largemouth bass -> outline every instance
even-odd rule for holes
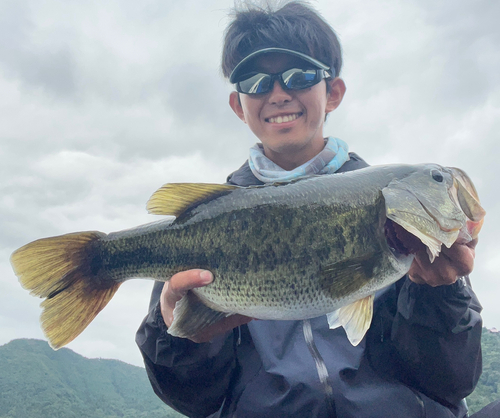
[[[147,206],[151,213],[176,216],[175,220],[165,220],[114,233],[84,232],[37,240],[22,247],[12,254],[11,264],[22,285],[34,295],[43,298],[41,320],[42,327],[52,347],[58,349],[76,338],[106,305],[123,281],[133,278],[151,278],[166,282],[174,273],[193,268],[209,269],[215,277],[210,285],[192,290],[176,305],[173,322],[168,331],[171,335],[189,338],[224,317],[236,313],[259,319],[298,320],[327,314],[330,327],[343,326],[351,342],[358,345],[371,323],[374,293],[400,279],[410,269],[416,242],[425,244],[431,261],[439,255],[442,244],[449,248],[459,237],[466,242],[478,234],[485,213],[479,203],[476,192],[468,176],[462,170],[428,164],[378,166],[340,174],[309,177],[291,182],[244,188],[228,185],[206,184],[167,184],[153,194]]]

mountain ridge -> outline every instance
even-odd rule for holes
[[[57,351],[52,350],[45,341],[33,339],[16,339],[0,347],[0,418],[29,418],[34,417],[73,418],[158,418],[183,417],[159,400],[151,389],[144,369],[118,360],[110,359],[89,359],[65,347]]]
[[[67,348],[63,348],[57,351],[52,350],[46,341],[35,339],[15,339],[0,347],[0,418],[178,418],[183,416],[162,403],[153,392],[143,368],[113,359],[87,358]],[[482,348],[483,352],[483,372],[475,391],[466,399],[472,414],[500,397],[500,331],[483,328]]]

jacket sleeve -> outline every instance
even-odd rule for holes
[[[439,402],[450,407],[456,406],[474,390],[482,370],[481,342],[482,322],[480,315],[481,306],[467,279],[459,279],[454,285],[434,287],[416,284],[406,277],[398,283],[399,292],[396,292],[396,311],[385,331],[380,328],[372,339],[378,339],[373,345],[378,346],[372,353],[373,362],[399,380]],[[385,356],[386,366],[380,366],[381,359]],[[381,353],[386,348],[378,361],[373,356]]]
[[[198,344],[186,339],[173,337],[169,335],[160,310],[159,299],[163,283],[158,281],[153,288],[149,312],[140,327],[136,335],[136,341],[143,356],[147,373],[154,391],[165,403],[178,411],[191,417],[205,417],[217,411],[223,403],[235,363],[234,344],[233,332],[228,333],[215,339],[211,342]]]

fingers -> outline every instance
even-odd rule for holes
[[[478,238],[476,238],[467,243],[465,245],[474,250],[477,245],[478,241]]]
[[[475,252],[475,247],[477,243],[477,238],[474,243],[472,240],[470,243],[463,245],[461,244],[455,245],[448,249],[446,247],[443,252],[449,259],[453,269],[455,269],[458,276],[462,276],[470,274],[472,271],[474,266]]]
[[[173,305],[185,295],[188,290],[195,288],[204,286],[212,282],[213,278],[211,271],[196,269],[185,271],[176,274],[165,284],[168,285],[168,290],[166,293],[167,302]]]
[[[417,253],[409,272],[409,276],[411,280],[419,284],[425,283],[435,287],[436,286],[453,284],[459,277],[470,274],[473,270],[475,253],[475,247],[477,244],[477,239],[465,244],[455,244],[449,248],[443,247],[440,255],[431,263],[425,250],[422,250]]]
[[[189,290],[210,284],[213,280],[213,276],[210,271],[197,269],[193,269],[175,274],[164,286],[161,294],[160,301],[161,312],[166,325],[170,327],[173,321],[173,312],[176,304]],[[232,315],[206,328],[198,335],[190,340],[198,343],[211,341],[217,335],[222,334],[238,326],[250,322],[253,318],[240,315]]]
[[[213,276],[211,272],[206,270],[194,269],[175,274],[164,286],[160,298],[160,306],[162,315],[166,325],[169,327],[173,320],[173,312],[176,302],[178,301],[191,289],[204,286],[212,282]]]

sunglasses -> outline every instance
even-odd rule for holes
[[[311,69],[305,70],[297,68],[292,68],[276,74],[254,73],[243,75],[236,84],[236,88],[238,92],[250,95],[264,94],[269,92],[273,89],[275,80],[278,80],[283,89],[288,90],[300,90],[308,88],[317,84],[323,79],[331,77],[331,75],[327,70],[321,69]]]

